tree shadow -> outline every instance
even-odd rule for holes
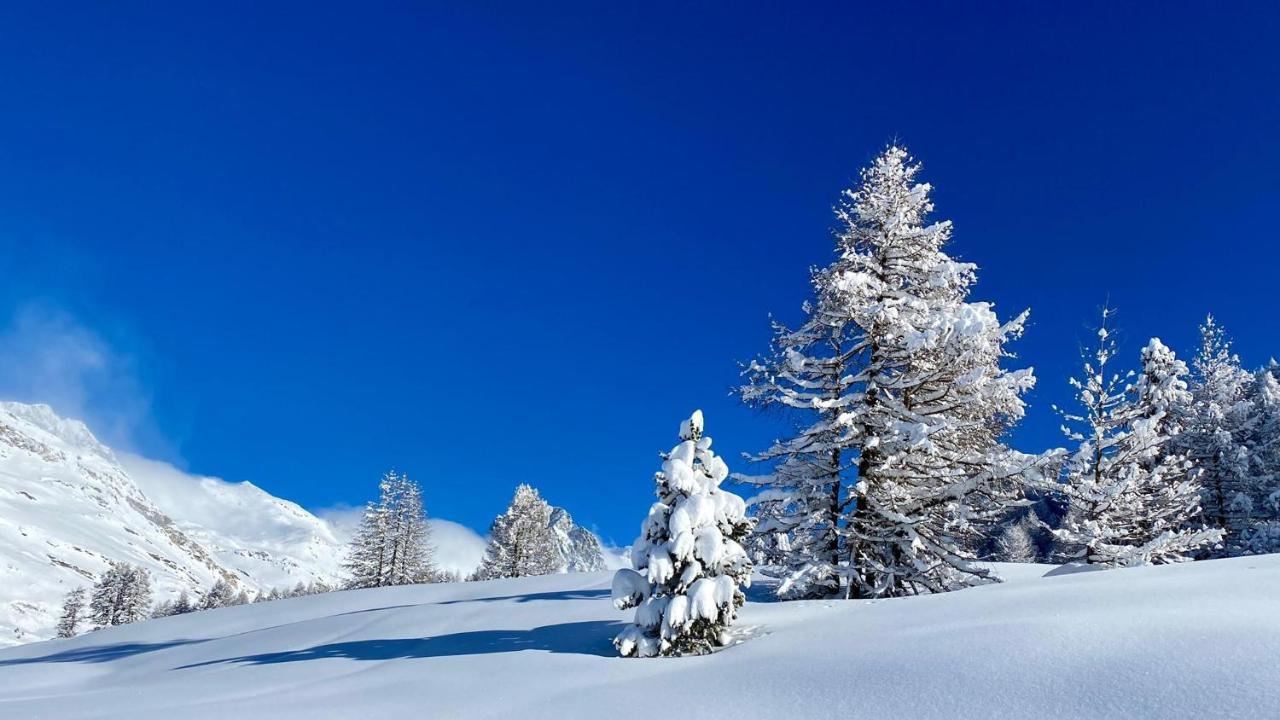
[[[572,590],[489,597],[453,600],[436,603],[442,605],[448,605],[475,602],[492,602],[510,600],[522,603],[536,601],[593,599],[607,597],[612,593],[609,589],[595,589],[591,590]]]
[[[0,660],[0,666],[7,666],[42,663],[59,663],[72,662],[93,663],[106,662],[122,658],[184,645],[206,642],[208,639],[186,639],[160,643],[121,643],[86,647],[35,657]]]
[[[562,654],[594,655],[604,657],[617,656],[611,640],[623,628],[623,623],[612,621],[588,621],[538,627],[530,630],[501,630],[464,632],[425,638],[379,639],[326,644],[304,649],[233,657],[181,666],[176,669],[182,669],[223,664],[265,665],[337,658],[365,661],[509,653],[531,650]]]

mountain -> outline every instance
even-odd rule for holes
[[[1275,692],[1275,660],[1280,654],[1280,626],[1274,615],[1280,591],[1280,554],[1044,577],[1050,566],[995,565],[1009,582],[943,594],[876,601],[746,602],[734,631],[737,644],[709,656],[677,659],[620,659],[610,643],[629,615],[612,607],[608,573],[583,573],[468,583],[410,586],[332,593],[163,618],[59,640],[0,650],[0,716],[8,720],[98,720],[390,718],[417,715],[444,718],[597,718],[649,720],[656,717],[795,718],[1280,718],[1280,695]]]
[[[194,479],[162,464],[131,457],[124,462],[78,421],[59,418],[49,406],[0,402],[0,645],[50,637],[64,594],[75,587],[87,586],[115,560],[143,566],[151,573],[156,600],[170,599],[185,589],[197,595],[220,578],[249,591],[313,581],[336,582],[342,547],[327,525],[298,506],[272,496],[247,483],[233,484],[210,478]]]
[[[605,570],[606,566],[600,542],[596,535],[590,531],[575,524],[569,513],[562,508],[552,507],[549,524],[559,553],[562,560],[560,572],[589,572]]]

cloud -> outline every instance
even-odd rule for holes
[[[82,324],[69,313],[47,305],[33,303],[20,306],[0,331],[0,396],[17,401],[50,405],[60,416],[82,420],[106,443],[124,449],[135,449],[141,441],[164,444],[151,419],[151,397],[138,378],[133,358],[112,346],[103,336]]]

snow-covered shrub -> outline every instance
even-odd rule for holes
[[[702,411],[697,411],[680,426],[680,443],[664,456],[662,470],[655,475],[657,502],[653,504],[630,554],[634,569],[619,569],[613,580],[612,596],[618,609],[636,608],[635,621],[618,635],[614,643],[622,656],[639,656],[704,654],[728,642],[727,630],[745,599],[740,587],[750,584],[751,563],[740,542],[746,538],[752,527],[741,498],[718,487],[728,474],[727,465],[711,451],[711,438],[704,436]]]

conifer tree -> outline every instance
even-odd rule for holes
[[[727,630],[746,598],[740,588],[750,584],[751,564],[741,544],[753,527],[741,498],[719,487],[729,474],[725,463],[711,451],[711,438],[704,435],[702,411],[697,411],[680,426],[680,443],[663,457],[662,469],[655,477],[657,497],[631,550],[632,569],[618,570],[612,583],[612,597],[618,609],[636,608],[635,621],[618,635],[614,643],[622,656],[686,655],[707,653],[729,641]]]
[[[390,471],[380,481],[378,502],[367,504],[359,529],[353,539],[345,567],[350,574],[349,587],[376,587],[417,583],[433,581],[439,572],[434,562],[434,549],[430,541],[430,532],[423,506],[420,487],[406,476]]]
[[[101,628],[135,622],[148,617],[151,598],[151,583],[149,573],[143,568],[120,562],[113,562],[109,568],[96,582],[92,592],[90,604],[91,618],[97,628]]]
[[[1220,541],[1222,531],[1199,526],[1200,489],[1190,471],[1190,463],[1172,444],[1181,428],[1178,409],[1190,402],[1185,380],[1186,366],[1156,338],[1142,352],[1143,370],[1132,386],[1126,381],[1134,375],[1114,372],[1109,367],[1115,355],[1115,343],[1106,324],[1112,311],[1105,309],[1092,359],[1085,358],[1083,378],[1073,379],[1083,413],[1064,413],[1064,432],[1080,445],[1064,467],[1065,477],[1061,490],[1068,499],[1068,510],[1061,527],[1054,531],[1067,557],[1112,567],[1187,561],[1200,549]]]
[[[229,606],[234,604],[235,592],[232,586],[223,579],[219,578],[205,595],[201,602],[200,607],[201,610],[206,610]]]
[[[854,380],[861,351],[852,325],[853,309],[849,306],[850,296],[838,287],[844,272],[854,267],[847,254],[841,254],[830,266],[810,272],[814,298],[803,305],[804,321],[794,329],[774,320],[771,352],[749,364],[744,373],[749,381],[737,391],[745,403],[764,410],[779,410],[795,423],[794,431],[751,458],[754,462],[773,463],[772,472],[762,475],[737,475],[736,481],[765,488],[756,501],[759,537],[749,542],[760,550],[786,550],[768,553],[769,564],[781,568],[780,594],[792,598],[832,597],[840,592],[840,580],[846,560],[843,524],[856,468],[855,438],[839,420],[855,393]]]
[[[526,484],[520,484],[517,489],[508,509],[491,524],[485,555],[475,577],[481,580],[551,574],[559,570],[561,559],[550,526],[551,508],[541,497],[537,490]]]
[[[1038,552],[1026,522],[1021,520],[1007,526],[1000,535],[997,541],[998,559],[1005,562],[1024,563],[1036,562],[1038,558]]]
[[[85,621],[87,592],[85,588],[81,587],[71,590],[66,596],[59,621],[56,628],[56,637],[61,638],[67,638],[74,637],[78,632],[78,628]]]
[[[858,597],[882,597],[949,590],[992,580],[989,570],[974,563],[976,550],[1012,506],[1023,503],[1020,478],[1038,472],[1041,460],[1013,452],[1000,442],[1003,435],[1024,413],[1022,394],[1035,384],[1031,370],[1003,370],[1007,342],[1021,335],[1027,313],[1001,324],[989,303],[968,302],[977,267],[951,259],[944,250],[951,237],[951,222],[926,223],[933,208],[929,185],[915,181],[920,168],[901,147],[891,146],[863,171],[858,189],[847,191],[839,211],[842,264],[834,287],[850,317],[851,353],[858,366],[848,380],[853,390],[843,398],[840,422],[856,452],[857,474],[846,509],[846,594]]]
[[[1210,315],[1201,327],[1201,345],[1193,364],[1191,388],[1192,400],[1181,421],[1184,427],[1177,443],[1180,450],[1189,457],[1203,490],[1203,505],[1206,522],[1224,531],[1227,548],[1237,546],[1254,513],[1254,484],[1250,474],[1254,460],[1249,444],[1255,415],[1248,394],[1251,377],[1242,367],[1222,329]]]

